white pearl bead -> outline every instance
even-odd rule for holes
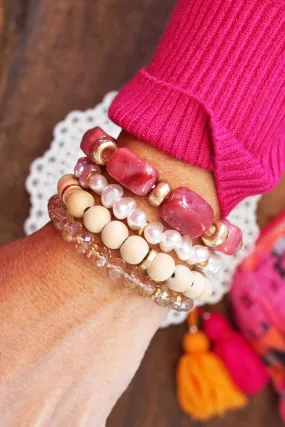
[[[89,193],[85,191],[81,190],[79,190],[74,192],[68,197],[67,202],[67,210],[69,214],[77,218],[82,218],[86,209],[91,208],[89,207],[94,206],[94,200],[93,196]]]
[[[191,254],[192,246],[192,239],[186,236],[183,236],[182,239],[182,243],[179,247],[175,249],[175,251],[179,259],[184,261],[188,260]]]
[[[101,194],[106,187],[108,185],[107,180],[103,175],[99,174],[95,174],[90,180],[89,182],[89,186],[95,193],[100,194]]]
[[[204,277],[206,286],[204,291],[203,292],[198,298],[195,299],[198,301],[205,301],[210,297],[212,293],[213,287],[211,280],[205,276]]]
[[[162,234],[162,238],[160,243],[160,247],[163,252],[169,252],[181,246],[182,242],[182,238],[179,232],[178,232],[174,230],[167,230]]]
[[[114,184],[110,184],[112,185],[107,185],[103,191],[101,197],[102,204],[106,207],[110,209],[113,205],[113,203],[121,198],[123,194],[123,189],[120,185]]]
[[[208,260],[210,252],[208,248],[205,246],[200,245],[196,245],[194,246],[193,246],[191,251],[190,256],[187,261],[187,262],[189,265],[193,265],[198,263],[202,263]]]
[[[167,281],[168,287],[174,291],[179,292],[183,292],[187,291],[190,287],[194,279],[193,280],[193,275],[190,269],[187,267],[183,265],[176,265],[174,273]]]
[[[132,230],[139,230],[142,226],[146,224],[147,220],[147,216],[145,212],[143,210],[139,209],[135,209],[128,215],[127,222],[129,226]]]
[[[206,286],[205,276],[200,273],[196,271],[192,271],[193,279],[192,284],[191,284],[189,289],[185,292],[184,293],[185,296],[191,299],[195,299],[201,296],[205,290]]]
[[[136,208],[136,201],[132,198],[128,197],[124,197],[119,200],[113,203],[113,212],[115,217],[119,219],[123,219],[127,218],[130,213]]]
[[[134,265],[140,264],[146,256],[148,254],[149,248],[148,244],[147,243],[143,237],[133,235],[128,238],[122,245],[120,249],[120,253],[123,260],[129,264]]]
[[[218,254],[215,252],[211,252],[209,256],[208,263],[203,269],[204,272],[210,274],[217,274],[221,269],[223,265],[223,263],[222,259],[219,254]]]
[[[163,226],[161,223],[157,222],[153,222],[153,223],[148,224],[144,230],[144,236],[147,241],[151,244],[153,245],[158,244],[161,240],[163,232]]]
[[[112,249],[118,249],[128,237],[129,236],[129,232],[127,227],[123,222],[119,221],[111,221],[104,227],[102,231],[101,236],[102,241],[107,248]]]
[[[91,232],[96,233],[97,233],[101,232],[104,227],[105,227],[107,223],[111,221],[111,214],[109,210],[102,206],[98,205],[90,208],[84,213],[83,221],[85,228]]]
[[[171,277],[174,272],[175,268],[175,263],[173,259],[170,255],[163,253],[158,253],[152,263],[147,269],[147,273],[151,279],[157,282],[161,282],[167,280]]]

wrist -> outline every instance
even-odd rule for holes
[[[200,195],[210,204],[213,209],[215,218],[219,218],[220,214],[220,210],[213,172],[200,168],[196,166],[171,157],[165,153],[124,131],[123,130],[118,139],[118,145],[123,146],[128,148],[154,166],[160,171],[160,178],[166,181],[174,188],[182,186],[188,187],[193,191]],[[156,208],[148,207],[149,212],[155,216]]]

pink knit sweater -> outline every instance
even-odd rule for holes
[[[222,212],[225,216],[238,202],[249,195],[261,193],[275,185],[285,167],[285,2],[276,0],[179,0],[150,65],[138,72],[135,76],[121,91],[110,108],[110,117],[119,125],[137,137],[154,145],[172,156],[214,172]]]

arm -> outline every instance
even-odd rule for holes
[[[19,426],[19,421],[28,426],[38,425],[67,426],[88,425],[102,427],[113,406],[131,380],[155,331],[166,314],[166,310],[158,307],[151,301],[143,299],[134,292],[112,285],[101,270],[95,268],[57,235],[50,224],[27,239],[20,240],[0,249],[0,298],[1,302],[0,319],[1,324],[0,339],[0,417],[5,426]],[[218,216],[218,206],[213,178],[211,173],[171,158],[152,147],[126,134],[121,134],[120,143],[131,148],[157,166],[170,183],[177,186],[181,181],[203,195],[212,204]],[[144,200],[140,206],[146,210],[151,220],[158,219],[156,210]]]

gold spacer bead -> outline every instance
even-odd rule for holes
[[[201,269],[205,268],[208,264],[209,261],[207,260],[201,263],[198,263],[194,266],[200,269],[201,267]]]
[[[78,185],[67,185],[62,191],[61,195],[61,199],[66,206],[67,202],[67,201],[69,197],[73,192],[81,190],[82,192],[82,188]]]
[[[172,191],[170,186],[167,182],[161,181],[156,184],[156,185],[149,195],[148,197],[148,201],[152,206],[157,207],[161,205],[161,204],[165,199],[171,192]]]
[[[212,223],[209,228],[205,233],[206,236],[209,237],[213,236],[214,235],[216,231],[216,227],[214,223]]]
[[[210,247],[216,247],[221,245],[225,242],[228,237],[228,235],[229,231],[227,226],[223,221],[217,220],[219,221],[213,221],[212,225],[213,224],[216,228],[216,232],[212,235],[208,237],[206,233],[205,232],[201,238],[204,244]]]
[[[142,270],[146,270],[151,264],[154,260],[157,254],[157,251],[151,248],[146,257],[141,263],[139,266],[140,269]]]
[[[97,147],[96,151],[92,152],[91,152],[92,159],[96,164],[101,165],[106,165],[108,162],[113,153],[118,149],[117,145],[113,139],[105,137],[103,137],[98,139],[95,143]],[[92,151],[92,147],[91,150]]]

